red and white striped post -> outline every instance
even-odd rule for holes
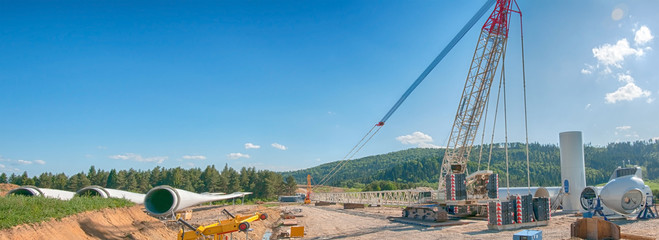
[[[455,175],[453,174],[451,174],[451,200],[456,200],[455,182]]]
[[[501,202],[496,202],[496,217],[497,225],[502,225],[502,215]]]
[[[522,204],[521,197],[520,195],[516,195],[516,199],[517,219],[517,223],[522,223],[523,218],[522,217]]]

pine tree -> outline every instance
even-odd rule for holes
[[[125,190],[133,192],[136,192],[138,188],[138,184],[136,176],[136,174],[132,173],[129,172],[126,179],[126,185]]]
[[[122,170],[117,172],[116,179],[117,189],[125,190],[126,188],[127,182],[126,180],[127,176],[127,172],[126,170]]]
[[[109,173],[107,180],[106,186],[107,188],[111,188],[116,189],[117,187],[117,181],[116,183],[117,174],[115,169],[112,169]]]
[[[202,191],[209,192],[218,192],[218,186],[220,175],[214,165],[210,165],[212,166],[207,166],[200,177],[204,184],[204,189],[203,187]]]
[[[49,172],[47,173],[42,173],[39,177],[38,183],[38,187],[45,188],[53,188],[53,177],[51,173]]]
[[[0,183],[6,183],[8,182],[8,178],[6,174],[6,172],[5,174],[4,172],[0,174]]]
[[[65,190],[71,191],[75,192],[75,191],[79,190],[79,175],[77,174],[75,175],[73,175],[69,178],[65,188]]]
[[[96,178],[97,172],[95,168],[95,166],[91,165],[86,177],[93,183]]]
[[[24,171],[20,178],[20,183],[16,184],[19,185],[35,185],[35,182],[28,176],[27,171]]]
[[[77,174],[78,176],[78,183],[76,191],[83,188],[91,185],[91,182],[83,172],[81,172]]]
[[[66,175],[63,173],[58,173],[53,179],[53,188],[58,189],[62,189],[62,190],[66,189],[67,183],[68,183],[68,179]]]
[[[285,191],[284,194],[287,195],[294,195],[296,190],[297,190],[297,184],[294,177],[292,176],[288,176],[286,179],[285,187]]]
[[[228,193],[239,192],[242,190],[240,186],[240,178],[238,174],[235,170],[231,169],[229,172],[228,182],[227,191]]]
[[[167,176],[165,180],[165,184],[171,186],[175,188],[183,188],[185,183],[184,181],[184,177],[183,172],[184,170],[179,167],[175,168],[168,171]]]
[[[16,183],[20,183],[20,178],[13,173],[9,176],[8,183],[19,185],[19,184]]]

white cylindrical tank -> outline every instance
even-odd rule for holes
[[[561,181],[565,194],[562,206],[564,211],[581,211],[582,209],[580,202],[580,194],[586,186],[585,167],[583,146],[582,133],[579,131],[571,131],[567,132],[563,132],[559,134],[560,155],[561,169]]]

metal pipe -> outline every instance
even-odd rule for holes
[[[165,185],[155,187],[148,191],[144,197],[144,204],[147,211],[153,215],[158,216],[172,215],[178,211],[189,207],[209,202],[231,199],[251,194],[250,192],[237,192],[230,194],[219,195],[209,194],[199,194],[171,187],[166,185]]]
[[[143,204],[144,200],[145,194],[143,194],[126,191],[114,189],[106,188],[100,186],[92,185],[94,186],[89,186],[81,189],[76,192],[76,196],[99,196],[105,198],[122,198],[128,200],[137,204]]]
[[[9,191],[7,195],[12,195],[12,194],[16,195],[31,196],[40,196],[52,198],[56,198],[62,200],[70,200],[76,193],[72,192],[56,189],[40,188],[33,186],[26,185]]]

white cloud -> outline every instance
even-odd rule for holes
[[[97,146],[97,149],[102,150],[106,150],[109,149],[105,146]]]
[[[635,35],[634,40],[637,45],[642,45],[652,40],[654,37],[651,33],[650,29],[647,26],[643,25],[636,31],[635,30]]]
[[[185,155],[181,158],[188,160],[206,160],[207,158],[206,156],[200,155]]]
[[[0,170],[3,170],[5,172],[21,172],[21,170],[17,168],[9,167],[3,164],[0,164]]]
[[[148,157],[148,158],[143,157],[139,154],[129,153],[125,153],[127,154],[122,154],[109,156],[109,158],[113,159],[128,160],[140,162],[155,162],[159,164],[161,163],[169,157],[165,156]]]
[[[581,73],[584,74],[588,75],[592,74],[592,71],[590,70],[585,69],[581,69]]]
[[[247,154],[239,153],[231,153],[226,156],[230,159],[249,158],[251,157]]]
[[[417,131],[409,135],[405,135],[397,137],[396,136],[396,140],[400,141],[402,144],[411,145],[418,145],[418,147],[423,148],[439,148],[441,147],[433,144],[432,145],[433,140],[432,137],[419,131]]]
[[[622,126],[616,127],[616,130],[627,130],[631,129],[631,126],[630,126],[624,125],[626,126]]]
[[[245,143],[244,145],[245,149],[258,149],[262,146],[259,145],[256,145],[252,143]]]
[[[627,83],[632,83],[634,82],[634,78],[630,75],[626,74],[618,74],[618,79],[620,82]]]
[[[20,164],[26,164],[24,165],[32,164],[32,161],[26,160],[18,160],[16,161]]]
[[[607,103],[615,103],[619,101],[630,101],[642,97],[648,97],[651,95],[651,91],[644,90],[634,84],[634,83],[630,82],[624,86],[619,88],[614,92],[606,94],[605,98]]]
[[[642,49],[637,49],[631,48],[627,39],[623,38],[614,45],[609,44],[605,44],[599,47],[592,49],[593,54],[596,59],[601,63],[608,66],[609,65],[615,66],[621,69],[621,62],[623,62],[626,57],[631,55],[642,56],[644,53]]]
[[[287,147],[283,145],[276,143],[272,143],[271,146],[278,149],[283,150],[287,150]]]
[[[42,165],[46,164],[47,163],[43,160],[34,160],[34,163]]]
[[[592,105],[590,103],[585,106],[585,110],[590,110]]]

